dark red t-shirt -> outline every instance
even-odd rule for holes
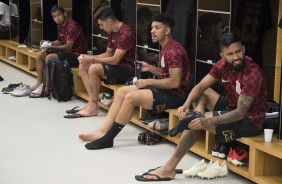
[[[65,26],[58,25],[57,27],[58,31],[57,40],[62,42],[63,45],[67,43],[67,40],[71,40],[74,41],[74,44],[71,50],[71,52],[78,54],[76,55],[82,54],[87,52],[87,44],[85,35],[83,30],[81,26],[75,21],[71,19],[68,19]]]
[[[160,78],[161,79],[169,78],[169,69],[172,68],[182,68],[182,75],[180,87],[176,89],[172,89],[176,94],[185,98],[186,98],[188,94],[190,89],[188,89],[189,85],[190,67],[188,63],[188,56],[186,51],[183,46],[179,43],[173,40],[170,40],[162,49],[160,55],[160,65],[161,69]]]
[[[135,59],[135,44],[136,40],[135,37],[135,33],[133,29],[129,26],[123,23],[120,28],[118,32],[110,32],[108,36],[108,47],[114,49],[114,51],[117,49],[124,50],[127,52],[126,53],[122,59],[120,60],[119,65],[123,66],[127,68],[128,68],[131,73],[134,73],[135,69],[135,63],[134,65]]]
[[[211,70],[209,74],[213,77],[221,81],[224,88],[229,106],[234,109],[237,108],[237,104],[239,96],[251,96],[255,98],[253,103],[250,108],[247,114],[247,118],[252,122],[260,129],[262,128],[266,113],[267,105],[267,89],[266,80],[264,74],[262,70],[251,58],[246,56],[244,59],[244,66],[242,70],[238,72],[232,72],[224,59],[222,59],[215,64]]]

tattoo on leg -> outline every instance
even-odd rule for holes
[[[181,139],[177,147],[175,156],[178,158],[182,158],[193,145],[195,144],[197,136],[197,131],[189,130],[187,130],[183,132],[184,136]]]

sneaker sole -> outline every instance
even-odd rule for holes
[[[241,166],[248,165],[248,163],[244,163],[237,160],[233,160],[231,161],[233,165],[234,164],[235,166],[239,166],[237,165]]]
[[[212,156],[217,157],[219,157],[219,152],[212,151]]]

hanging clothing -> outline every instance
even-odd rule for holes
[[[195,1],[193,0],[170,0],[168,3],[166,11],[166,13],[170,14],[174,19],[175,21],[175,25],[172,34],[173,38],[180,43],[186,48],[187,48],[188,42],[188,37],[189,37],[188,33],[188,29],[190,24],[189,20],[192,14],[194,14],[196,9],[195,6]]]
[[[268,0],[240,0],[235,19],[235,26],[240,28],[240,35],[241,39],[245,46],[246,50],[246,54],[253,58],[256,63],[262,67],[262,46],[264,34],[268,29],[272,27],[272,23],[270,5]]]

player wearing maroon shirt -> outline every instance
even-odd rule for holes
[[[108,33],[108,44],[106,52],[99,55],[86,55],[84,54],[80,55],[78,59],[80,63],[79,68],[79,72],[82,78],[85,87],[90,98],[87,104],[80,108],[78,108],[78,112],[74,114],[70,114],[63,117],[68,118],[75,118],[84,117],[95,116],[99,113],[98,99],[100,88],[101,79],[115,83],[119,83],[123,84],[130,78],[134,76],[134,72],[135,66],[134,62],[135,60],[135,33],[132,28],[125,24],[117,20],[113,11],[108,7],[102,7],[95,13],[94,17],[97,21],[101,29],[102,29]]]
[[[169,180],[175,178],[175,168],[190,148],[195,144],[197,136],[200,130],[204,129],[216,134],[217,142],[225,142],[245,136],[254,136],[259,134],[262,127],[262,122],[266,113],[266,104],[267,92],[266,81],[263,73],[259,66],[253,62],[250,58],[245,56],[245,49],[240,40],[232,33],[227,33],[221,38],[220,43],[221,50],[220,54],[222,58],[212,69],[192,90],[189,94],[187,99],[183,106],[179,107],[178,111],[180,119],[184,117],[188,112],[191,105],[196,101],[194,111],[189,115],[190,119],[187,123],[185,129],[173,154],[165,164],[155,170],[141,176],[136,176],[136,179],[141,180],[154,181],[164,179]],[[224,88],[227,95],[227,101],[210,88],[210,86],[220,80],[224,83]],[[210,112],[205,112],[205,107],[209,107]]]
[[[33,93],[29,96],[33,98],[42,97],[41,94],[43,78],[43,73],[45,65],[47,61],[52,59],[67,60],[71,68],[72,67],[76,67],[80,64],[77,59],[80,54],[86,53],[87,49],[86,37],[82,28],[78,23],[73,20],[67,18],[67,15],[63,7],[56,5],[52,7],[51,12],[53,19],[57,25],[58,34],[57,35],[57,40],[48,43],[51,45],[41,46],[42,51],[38,53],[36,60],[37,82],[32,88]],[[49,89],[48,85],[49,85],[47,80],[45,88],[47,90]],[[44,92],[48,95],[48,90]]]
[[[159,79],[140,79],[133,85],[120,88],[109,110],[106,118],[102,125],[96,130],[83,134],[79,135],[79,138],[86,141],[93,141],[86,144],[85,147],[92,150],[107,148],[112,147],[114,138],[129,121],[132,118],[136,105],[146,109],[151,110],[154,112],[161,112],[169,108],[176,108],[185,102],[186,97],[188,93],[189,77],[190,73],[187,54],[184,48],[178,43],[171,38],[171,33],[174,23],[173,18],[166,14],[156,14],[152,20],[152,28],[151,33],[153,42],[158,42],[162,48],[160,55],[160,69],[143,61],[138,61],[142,66],[142,71],[150,72],[159,76]]]

